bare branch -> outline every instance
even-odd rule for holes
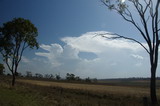
[[[151,3],[151,0],[149,0],[149,2],[148,4],[146,0],[143,1],[146,3],[146,6],[143,13],[145,14]]]
[[[147,24],[150,18],[150,16],[148,16],[147,20],[146,18],[146,22]]]
[[[7,66],[11,72],[13,71],[10,66],[8,62],[8,58],[5,58],[5,63],[6,61]]]
[[[159,10],[158,9],[160,4],[160,0],[157,0],[156,10],[155,15],[155,30],[158,31],[159,30],[158,27],[158,22],[159,22],[158,18],[159,14]],[[158,42],[159,41],[158,32],[156,32],[156,36]]]
[[[160,22],[160,18],[158,21],[158,25]]]
[[[151,39],[150,39],[147,25],[145,18],[145,16],[143,15],[145,15],[143,11],[144,10],[140,10],[138,5],[134,2],[133,3],[134,5],[137,10],[137,11],[139,14],[142,20],[142,24],[144,28],[146,35],[146,36],[148,40],[148,44],[151,45]],[[139,1],[138,4],[140,4]]]
[[[152,0],[150,0],[150,6],[149,4],[150,12],[151,17],[154,17],[153,12],[153,4]]]
[[[128,8],[125,8],[125,9],[127,12],[129,14],[126,14],[126,12],[119,12],[119,10],[117,8],[113,7],[112,9],[119,13],[119,14],[125,21],[129,22],[134,25],[141,34],[147,43],[150,49],[151,47],[151,41],[148,33],[145,34],[139,26],[138,26],[133,18],[132,14]],[[143,6],[139,3],[140,4],[133,2],[135,1],[131,1],[135,6],[139,14],[142,15],[143,10],[142,12],[141,9],[142,11],[141,7],[142,8],[141,6]],[[106,0],[101,0],[104,5],[108,7],[111,5],[109,4],[108,4],[104,1]],[[142,19],[143,21],[146,19]],[[143,23],[145,24],[144,21]],[[138,7],[139,5],[140,7]]]
[[[150,54],[149,50],[145,47],[142,43],[135,39],[123,36],[120,35],[116,33],[107,33],[103,34],[100,34],[98,35],[108,39],[121,39],[121,38],[133,41],[137,43],[145,49],[148,54]],[[111,37],[104,36],[107,34],[112,35],[116,35]]]
[[[28,46],[28,44],[26,47],[26,42],[24,42],[22,48],[22,50],[20,52],[20,56],[18,62],[19,63],[21,61],[22,55],[24,51]]]

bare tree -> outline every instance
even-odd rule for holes
[[[147,46],[146,46],[138,40],[133,38],[131,38],[114,33],[112,37],[108,39],[117,39],[122,38],[134,41],[141,45],[149,55],[151,68],[150,90],[151,101],[153,105],[157,104],[156,87],[156,74],[158,59],[158,50],[160,42],[159,38],[160,30],[160,24],[159,26],[160,21],[159,14],[160,4],[160,0],[101,0],[101,2],[111,10],[116,11],[123,19],[131,24],[138,30],[140,34],[139,36],[142,36],[147,44]],[[139,19],[135,19],[135,16],[139,15]],[[135,13],[135,9],[138,14],[133,14]],[[103,35],[101,35],[104,37],[109,38]],[[134,9],[134,13],[133,11]]]

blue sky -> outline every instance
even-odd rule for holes
[[[134,27],[123,20],[120,16],[115,13],[110,11],[98,0],[0,0],[0,26],[5,22],[9,21],[16,17],[20,17],[28,19],[37,27],[39,32],[38,41],[40,44],[40,50],[27,50],[24,54],[22,61],[19,68],[19,72],[25,73],[25,71],[32,71],[34,75],[34,73],[50,74],[55,74],[60,73],[63,77],[67,73],[73,73],[78,76],[85,77],[109,78],[128,77],[149,77],[149,63],[147,55],[143,49],[136,44],[125,40],[111,41],[101,38],[97,38],[98,40],[92,37],[97,33],[115,32],[125,36],[133,37],[143,42],[140,36],[134,36],[139,34]],[[113,44],[117,42],[117,45]]]

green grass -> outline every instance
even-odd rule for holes
[[[27,86],[26,88],[24,87],[15,87],[15,88],[4,85],[2,86],[1,84],[0,89],[0,106],[40,106],[38,105],[42,106],[48,103],[44,103],[46,102],[42,100],[42,98],[44,96],[41,95],[37,92],[32,91],[31,89],[27,89]]]

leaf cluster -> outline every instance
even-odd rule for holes
[[[26,48],[31,48],[32,50],[35,46],[38,50],[39,45],[36,38],[38,36],[38,32],[36,27],[28,20],[23,18],[14,18],[13,20],[5,23],[0,28],[0,53],[2,54],[4,62],[6,63],[9,69],[12,73],[12,75],[16,75],[18,66],[21,60],[23,53]]]
[[[119,13],[121,14],[126,11],[124,10],[127,9],[128,5],[124,2],[123,2],[120,0],[101,0],[108,8],[110,10],[115,10]]]
[[[37,29],[29,20],[21,18],[14,18],[13,20],[6,23],[5,22],[1,28],[0,26],[0,51],[4,57],[8,56],[12,56],[16,54],[21,51],[23,51],[28,47],[32,49],[35,47],[38,48],[39,46],[37,41],[36,38],[38,36],[38,32]],[[21,53],[17,54],[20,55],[20,54]]]

